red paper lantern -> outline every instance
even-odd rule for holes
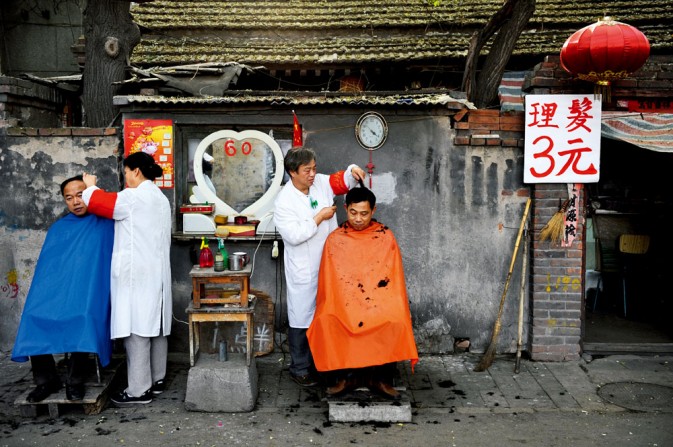
[[[609,102],[609,86],[614,79],[623,79],[640,68],[649,59],[650,45],[648,40],[644,34],[634,27],[605,17],[597,22],[579,30],[567,39],[562,48],[560,55],[561,66],[567,71],[580,79],[596,83],[596,92],[605,93]]]

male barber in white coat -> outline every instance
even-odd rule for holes
[[[300,147],[290,149],[285,157],[284,166],[291,179],[282,189],[275,200],[274,215],[274,223],[281,235],[285,245],[284,255],[289,325],[288,339],[291,358],[290,375],[295,382],[302,386],[313,386],[317,385],[312,357],[305,331],[310,326],[315,312],[318,274],[324,244],[327,237],[337,226],[334,202],[334,196],[344,194],[360,180],[365,180],[365,172],[356,165],[351,165],[344,171],[340,171],[330,175],[316,174],[316,155],[311,149]]]

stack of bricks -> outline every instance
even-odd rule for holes
[[[523,112],[502,112],[498,110],[479,109],[467,111],[467,119],[464,114],[456,114],[454,126],[455,132],[454,145],[508,147],[523,147],[524,139],[524,117]]]
[[[530,352],[532,360],[547,361],[578,360],[580,353],[580,343],[582,331],[583,265],[584,189],[581,189],[577,203],[577,236],[570,247],[561,247],[548,240],[539,241],[539,232],[559,209],[561,203],[569,198],[567,184],[535,184],[532,224],[533,246],[531,261],[530,290],[531,294],[530,309],[532,321],[532,328],[530,334]]]
[[[673,97],[673,57],[666,55],[651,55],[645,64],[638,71],[629,74],[626,78],[612,81],[611,94],[614,104],[604,104],[604,110],[622,107],[619,99],[648,98],[660,99]],[[561,67],[559,56],[547,56],[544,61],[534,67],[532,75],[526,78],[523,89],[527,94],[592,94],[594,90],[594,83],[583,81],[576,78]]]

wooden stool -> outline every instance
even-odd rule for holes
[[[190,358],[190,366],[194,366],[200,347],[200,322],[247,322],[246,347],[246,357],[247,365],[250,366],[253,353],[253,342],[254,322],[253,318],[256,302],[253,298],[246,307],[230,305],[214,306],[208,306],[197,308],[191,302],[186,310],[189,320]]]
[[[195,265],[189,273],[192,278],[193,290],[193,308],[198,309],[204,304],[237,304],[244,308],[248,308],[249,282],[251,271],[251,264],[247,264],[241,271],[235,271],[227,270],[220,272],[216,272],[212,267],[208,268],[201,268]],[[239,284],[239,289],[235,292],[228,296],[212,297],[206,297],[206,286],[210,285],[233,284]]]

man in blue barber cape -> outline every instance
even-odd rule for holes
[[[69,213],[52,224],[49,229],[38,260],[29,292],[27,296],[12,355],[12,361],[25,362],[30,358],[36,388],[27,395],[28,402],[39,402],[61,389],[62,383],[52,354],[69,353],[66,378],[66,399],[74,401],[84,399],[89,353],[97,354],[103,367],[109,363],[111,354],[110,323],[110,268],[114,236],[114,222],[88,213],[86,204],[82,201],[82,191],[87,188],[80,175],[65,180],[61,185],[60,189]]]

